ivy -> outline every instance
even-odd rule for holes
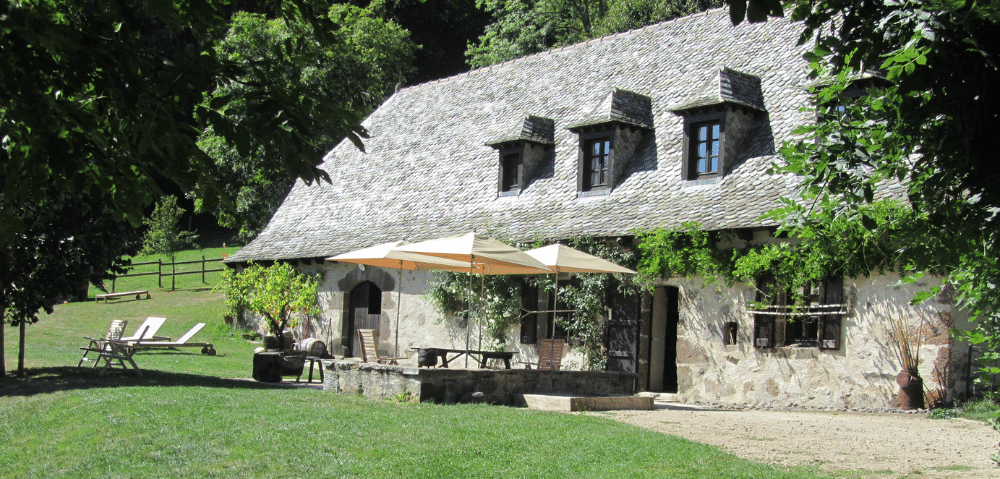
[[[555,317],[557,324],[566,330],[574,346],[585,355],[587,368],[594,370],[603,370],[606,360],[604,345],[604,314],[608,306],[607,299],[609,291],[618,291],[623,294],[638,294],[646,283],[642,276],[626,275],[619,277],[609,274],[577,274],[575,283],[559,282],[558,310],[572,309],[577,311],[572,315]],[[537,287],[540,293],[552,294],[556,286],[554,274],[544,275],[473,276],[472,283],[473,316],[483,326],[485,338],[490,342],[486,347],[501,350],[506,346],[508,331],[520,325],[522,291],[527,287]],[[442,316],[460,316],[466,314],[470,279],[467,273],[433,272],[427,293]],[[577,237],[566,242],[569,246],[629,268],[635,268],[638,259],[634,250],[618,246],[619,242],[590,237]],[[523,250],[543,246],[541,241],[526,243],[506,241],[513,246]],[[492,237],[503,237],[494,233]]]
[[[709,283],[723,283],[731,285],[738,281],[752,284],[760,278],[771,277],[779,284],[794,291],[839,274],[849,277],[869,276],[875,273],[905,270],[909,260],[901,252],[908,237],[926,226],[926,218],[895,200],[884,200],[862,207],[857,215],[811,215],[808,222],[788,223],[778,233],[788,235],[789,240],[767,244],[751,244],[738,248],[720,249],[712,234],[693,222],[684,223],[677,227],[636,233],[643,254],[638,266],[640,273],[647,277],[703,277]],[[787,203],[785,208],[799,208],[799,204]]]

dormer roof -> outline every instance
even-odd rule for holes
[[[702,88],[692,98],[684,99],[679,103],[668,108],[676,114],[688,114],[700,110],[716,107],[722,108],[729,106],[757,112],[765,111],[763,95],[761,89],[761,79],[757,76],[745,73],[724,66],[718,68]]]
[[[554,119],[531,115],[525,115],[517,124],[515,128],[508,134],[489,141],[485,145],[497,148],[501,148],[511,144],[522,142],[526,142],[538,144],[545,146],[550,146],[554,145]]]
[[[633,126],[650,131],[653,127],[652,101],[650,97],[619,88],[613,88],[591,109],[570,124],[566,129],[575,130],[585,127],[613,123],[619,123]]]

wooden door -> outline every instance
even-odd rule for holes
[[[641,297],[637,295],[627,296],[616,292],[611,295],[611,317],[606,324],[606,346],[608,354],[606,371],[618,372],[637,373],[638,343],[640,319],[640,303]]]
[[[376,338],[382,339],[380,330],[381,318],[381,290],[373,283],[366,281],[354,287],[349,296],[347,326],[344,332],[344,336],[349,341],[350,349],[347,353],[349,357],[358,357],[361,353],[357,332],[358,329],[370,329],[374,330]]]

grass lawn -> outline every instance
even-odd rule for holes
[[[482,405],[432,405],[339,396],[314,389],[267,385],[249,381],[252,351],[258,344],[246,340],[222,323],[222,297],[198,280],[173,293],[138,283],[132,289],[151,289],[152,300],[119,300],[106,304],[92,301],[58,305],[54,314],[41,316],[39,323],[27,327],[26,362],[28,377],[0,379],[0,477],[483,477],[817,477],[813,468],[772,468],[731,456],[716,448],[597,417]],[[84,337],[103,333],[112,319],[129,319],[128,334],[148,315],[168,318],[160,333],[176,338],[198,321],[209,324],[192,341],[213,342],[219,356],[201,355],[199,348],[139,353],[134,357],[145,375],[140,379],[129,371],[113,370],[101,378],[95,369],[76,367]],[[6,328],[5,344],[8,374],[16,367],[17,329]]]

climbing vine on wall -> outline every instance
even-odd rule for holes
[[[556,316],[557,324],[568,332],[572,343],[586,355],[587,368],[595,370],[603,369],[606,359],[604,348],[604,316],[607,306],[607,294],[614,289],[624,294],[637,294],[641,291],[644,279],[631,275],[614,276],[610,274],[577,274],[574,283],[559,281],[559,309],[577,310],[572,316]],[[498,349],[505,348],[509,332],[520,324],[522,312],[521,300],[524,288],[537,287],[540,293],[551,294],[555,287],[554,274],[541,275],[473,276],[471,286],[473,317],[481,318],[478,323],[483,329],[484,337],[491,343],[483,346]],[[442,316],[461,316],[466,314],[470,277],[465,273],[434,272],[427,293]],[[580,237],[566,241],[567,245],[631,269],[636,268],[637,256],[632,249],[620,246],[616,238],[609,240],[589,237]],[[544,246],[543,242],[522,243],[507,241],[511,245],[523,250]],[[503,239],[499,234],[490,233],[494,238]]]
[[[786,224],[778,233],[787,235],[790,240],[766,244],[752,244],[739,248],[717,248],[718,239],[692,221],[673,228],[636,233],[642,255],[638,265],[640,273],[648,277],[700,276],[711,283],[733,284],[738,281],[751,283],[764,276],[773,277],[776,283],[797,292],[804,286],[840,274],[851,278],[889,271],[905,271],[909,260],[899,253],[911,233],[925,226],[925,219],[904,205],[892,200],[885,200],[866,206],[865,221],[832,214],[806,223]]]

